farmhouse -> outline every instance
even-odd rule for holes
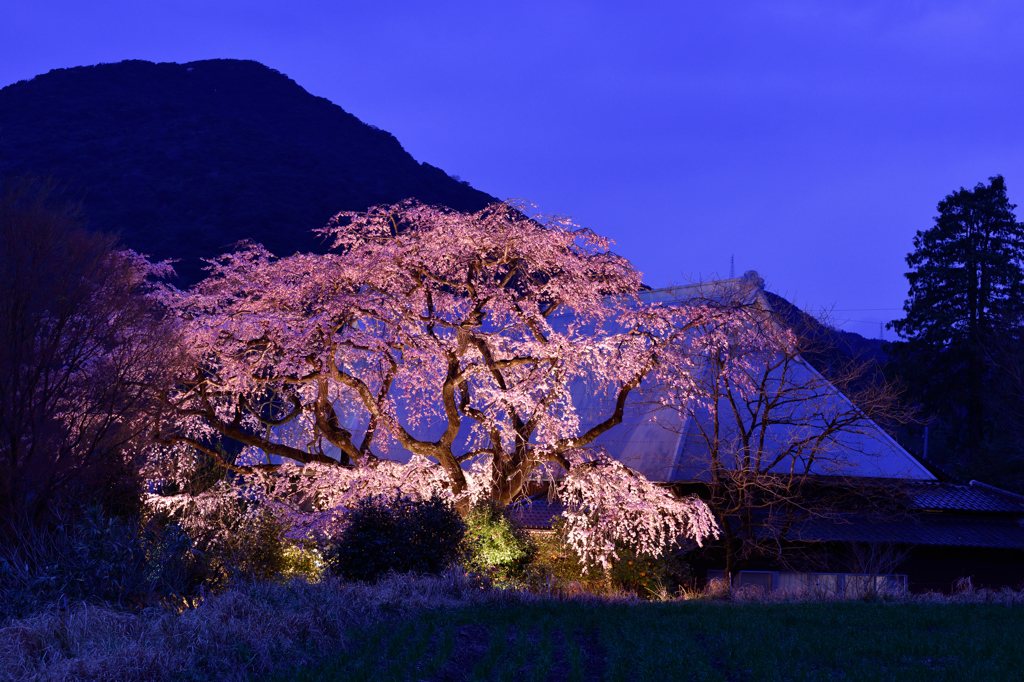
[[[973,587],[1019,587],[1024,578],[1024,497],[974,481],[964,484],[934,480],[902,482],[916,504],[910,513],[891,521],[866,520],[851,514],[830,519],[810,520],[790,530],[784,541],[792,545],[818,545],[824,554],[849,562],[845,565],[799,567],[767,557],[751,563],[732,578],[736,586],[756,585],[768,591],[813,589],[842,594],[852,590],[864,590],[866,581],[874,581],[877,590],[901,589],[949,592],[969,579]],[[542,494],[535,499],[517,506],[513,514],[524,527],[535,532],[550,532],[553,520],[565,509],[556,500],[550,501]],[[712,546],[707,554],[691,561],[700,579],[723,578],[725,574]],[[693,490],[693,481],[673,481],[678,490]]]
[[[647,379],[628,397],[622,423],[605,432],[592,444],[649,479],[672,488],[679,495],[696,494],[710,505],[722,527],[722,538],[686,555],[700,580],[728,577],[738,586],[753,585],[769,590],[817,589],[842,594],[866,588],[950,591],[959,581],[970,580],[973,586],[1018,587],[1024,580],[1024,497],[975,481],[952,481],[900,446],[872,417],[885,412],[886,397],[854,369],[817,368],[808,361],[801,341],[790,337],[754,273],[740,278],[640,292],[640,305],[733,307],[745,313],[716,320],[711,316],[688,332],[693,343],[680,355],[688,365],[678,386]],[[570,387],[581,433],[613,412],[614,396],[579,378]],[[562,511],[553,486],[541,479],[533,485],[549,491],[513,509],[526,528],[550,531],[552,519]],[[393,440],[375,440],[372,451],[379,457],[405,463],[411,455]],[[409,403],[396,403],[397,417],[424,438],[437,427],[416,419]],[[302,444],[306,435],[297,424],[275,427],[277,438]],[[572,322],[572,311],[555,312],[548,320],[555,327]],[[463,452],[471,450],[469,429],[464,427],[456,437]],[[356,433],[366,425],[353,420],[344,426]],[[701,342],[713,337],[726,341],[713,346]]]
[[[834,592],[861,590],[870,582],[877,588],[950,591],[960,581],[970,580],[974,587],[1019,587],[1024,580],[1024,497],[976,481],[956,482],[931,469],[894,440],[797,352],[749,354],[747,386],[723,387],[712,358],[704,358],[693,366],[697,391],[687,404],[674,404],[644,388],[629,397],[624,423],[601,436],[595,444],[633,469],[684,494],[696,494],[706,499],[719,495],[719,517],[725,516],[735,535],[690,556],[699,578],[724,578],[728,561],[721,547],[726,541],[743,550],[731,572],[734,585],[757,585],[767,590],[818,589]],[[641,299],[648,304],[688,305],[705,299],[742,301],[770,315],[772,307],[753,276],[737,279],[644,292]],[[543,496],[516,510],[522,524],[536,530],[550,529],[552,519],[562,510],[557,501]],[[572,395],[585,427],[608,412],[607,396],[596,394],[582,382]],[[745,486],[746,498],[734,491]]]

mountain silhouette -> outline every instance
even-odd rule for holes
[[[220,59],[179,64],[132,61],[56,70],[0,89],[0,174],[26,174],[52,178],[80,199],[91,228],[118,235],[122,244],[157,259],[174,258],[180,286],[202,279],[202,260],[226,252],[242,239],[261,243],[277,255],[326,250],[326,244],[312,232],[336,213],[410,198],[463,211],[477,211],[496,199],[409,155],[392,134],[364,123],[328,100],[310,94],[286,76],[255,61]],[[768,294],[775,309],[798,331],[817,340],[825,350],[807,357],[820,370],[853,356],[885,363],[880,342],[821,326],[779,296]]]
[[[90,227],[120,236],[122,244],[157,259],[176,258],[180,284],[191,284],[202,277],[202,258],[221,254],[243,239],[259,242],[279,256],[301,251],[324,251],[326,245],[311,230],[325,225],[334,213],[412,198],[462,211],[477,211],[496,199],[426,163],[417,163],[392,134],[364,123],[327,99],[313,96],[283,74],[253,61],[218,59],[179,64],[132,61],[56,70],[0,89],[0,173],[51,177],[81,200]]]

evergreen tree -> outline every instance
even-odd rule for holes
[[[940,201],[934,227],[916,233],[913,252],[906,257],[910,294],[904,305],[905,318],[889,324],[903,340],[889,345],[894,370],[907,382],[912,397],[924,408],[926,415],[940,418],[947,434],[947,442],[959,451],[955,464],[961,473],[992,472],[995,457],[1006,461],[1009,430],[1002,403],[1013,398],[1005,383],[1007,363],[1016,365],[1024,306],[1020,298],[1024,290],[1024,226],[1017,222],[1008,198],[1003,177],[998,175],[968,191],[962,188]]]

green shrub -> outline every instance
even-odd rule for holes
[[[208,586],[222,588],[240,580],[283,581],[298,577],[312,582],[318,580],[321,573],[322,561],[316,549],[297,544],[285,537],[286,527],[274,512],[264,507],[255,507],[243,513],[235,509],[235,515],[227,514],[220,520],[224,524],[217,533],[206,533],[199,546],[204,549],[208,564]]]
[[[363,500],[349,513],[344,530],[326,549],[325,560],[329,571],[348,580],[375,581],[390,571],[437,574],[462,557],[466,525],[450,502],[437,496],[421,502],[397,496],[393,498],[376,497]]]
[[[243,578],[264,581],[281,578],[288,568],[288,560],[286,552],[289,546],[284,536],[285,528],[270,510],[262,508],[245,515],[222,535],[218,552],[223,571],[233,579]]]
[[[323,563],[321,552],[314,547],[301,544],[289,543],[284,548],[282,554],[283,563],[280,578],[284,580],[295,578],[302,578],[310,582],[316,582],[322,577]]]
[[[636,552],[633,548],[617,542],[616,551],[618,558],[608,571],[597,565],[583,566],[579,557],[565,541],[562,523],[555,521],[553,533],[536,536],[533,540],[537,548],[535,557],[528,570],[534,585],[542,586],[547,581],[551,581],[556,585],[576,584],[587,591],[598,593],[620,590],[634,591],[640,597],[656,597],[674,593],[681,586],[685,585],[692,576],[689,565],[681,558],[669,552],[658,558]]]
[[[204,559],[204,581],[207,588],[222,589],[239,580],[274,580],[292,575],[293,562],[289,555],[291,545],[284,535],[286,529],[273,511],[241,496],[226,495],[206,498],[201,505],[185,505],[171,512],[163,511],[156,515],[156,519],[164,523],[177,523],[184,527]]]
[[[492,504],[483,504],[471,510],[466,518],[468,555],[465,567],[488,577],[498,585],[505,586],[520,584],[526,579],[528,566],[536,553],[536,549],[528,534],[511,521],[498,507]]]

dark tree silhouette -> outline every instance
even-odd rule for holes
[[[0,181],[0,504],[0,531],[17,516],[38,520],[59,502],[112,501],[103,497],[132,477],[135,447],[141,445],[148,382],[173,366],[174,345],[143,292],[146,276],[155,268],[135,253],[115,250],[112,238],[83,230],[76,207],[62,200],[48,184],[21,179]],[[113,501],[130,504],[131,491],[125,491],[125,499]]]
[[[934,227],[916,233],[913,252],[907,256],[909,295],[904,305],[905,317],[890,324],[901,340],[890,345],[891,366],[906,382],[912,395],[928,414],[939,419],[957,456],[951,464],[963,475],[989,470],[996,455],[1005,460],[1009,420],[999,417],[1005,400],[1010,399],[1004,383],[1006,365],[1015,366],[1024,309],[1024,228],[1015,218],[1002,175],[969,190],[961,188],[940,201]]]

